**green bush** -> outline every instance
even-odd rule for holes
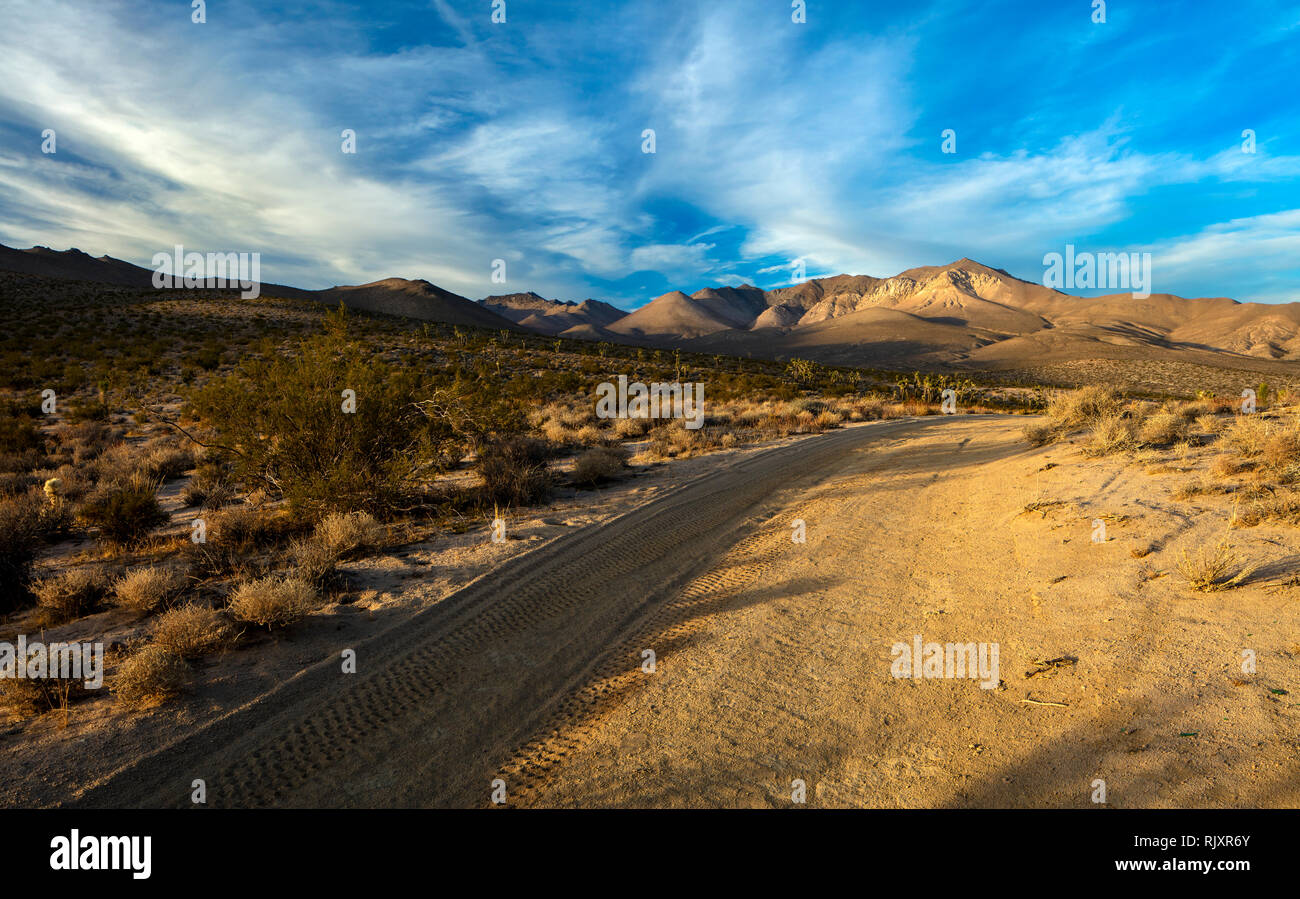
[[[304,339],[290,354],[248,359],[234,372],[190,393],[190,402],[204,423],[213,427],[233,464],[234,475],[247,486],[286,498],[296,514],[314,520],[332,511],[367,511],[382,516],[409,505],[425,477],[459,461],[467,446],[509,426],[510,410],[490,400],[491,383],[481,383],[478,390],[463,383],[442,384],[419,366],[395,367],[378,358],[366,345],[348,336],[346,319],[341,311],[327,318],[325,333]],[[355,411],[346,411],[344,391],[354,392]]]
[[[483,449],[478,460],[478,470],[484,481],[484,497],[487,502],[509,506],[525,506],[540,502],[550,493],[552,478],[546,461],[547,449],[540,441],[524,437],[511,437],[491,443]]]
[[[31,567],[47,529],[46,501],[38,490],[26,494],[0,499],[0,613],[30,604],[33,598],[30,588]]]
[[[81,518],[88,524],[99,528],[101,538],[109,542],[124,545],[136,544],[169,520],[169,516],[163,511],[156,497],[157,484],[133,477],[128,483],[97,489],[84,503],[80,511]]]

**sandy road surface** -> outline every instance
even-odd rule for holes
[[[76,802],[88,806],[186,806],[193,778],[206,779],[209,806],[489,806],[494,778],[504,781],[509,806],[787,806],[795,779],[807,783],[808,806],[1089,805],[1100,778],[1112,805],[1297,805],[1298,721],[1294,692],[1275,694],[1275,685],[1297,686],[1296,605],[1256,587],[1190,599],[1157,570],[1178,541],[1194,538],[1200,525],[1161,501],[1149,477],[1112,463],[1065,463],[1069,449],[1028,450],[1018,436],[1023,418],[955,417],[878,423],[836,431],[752,457],[602,525],[587,528],[511,561],[392,632],[357,646],[359,674],[345,676],[334,662],[311,668],[266,698],[107,778]],[[890,647],[917,634],[929,641],[998,643],[1001,687],[986,691],[974,679],[895,679]],[[1242,646],[1259,650],[1259,677],[1233,678]],[[1158,542],[1158,552],[1139,561],[1127,551],[1135,542]],[[1107,543],[1090,542],[1091,521],[1111,521]],[[1047,495],[1062,503],[1026,515],[1025,503]],[[793,520],[806,522],[807,543],[791,542]],[[1037,660],[1073,659],[1037,674]],[[642,669],[646,649],[655,653],[654,673]]]

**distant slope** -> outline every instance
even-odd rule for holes
[[[737,322],[723,306],[709,298],[698,300],[677,290],[656,298],[650,303],[608,326],[610,332],[635,337],[655,337],[688,338],[744,326]]]
[[[478,301],[483,308],[519,324],[542,333],[556,335],[575,327],[586,326],[602,328],[624,317],[627,313],[609,304],[590,298],[581,302],[548,300],[533,292],[488,297]]]
[[[356,286],[342,286],[316,291],[263,282],[260,289],[262,296],[308,300],[335,307],[341,302],[348,308],[421,320],[498,329],[518,329],[514,323],[467,299],[424,281],[391,278]],[[107,256],[96,259],[77,249],[57,251],[44,247],[19,250],[0,245],[0,269],[45,277],[96,282],[152,290],[153,271]]]
[[[146,289],[152,288],[154,271],[109,256],[93,257],[76,248],[60,251],[40,246],[20,250],[0,245],[0,270],[10,271],[60,279],[86,281]],[[263,295],[291,298],[304,298],[312,292],[277,284],[263,283],[260,290]]]
[[[390,278],[357,286],[342,286],[314,292],[311,298],[330,305],[336,305],[341,302],[348,308],[399,316],[420,320],[498,329],[518,329],[516,324],[470,300],[445,290],[424,280],[410,280],[399,278]]]
[[[153,271],[108,256],[95,258],[75,248],[64,251],[57,251],[41,246],[20,250],[0,245],[0,269],[45,277],[80,280],[142,288],[152,286]]]
[[[949,264],[914,268],[887,278],[845,274],[765,291],[752,285],[705,287],[692,295],[672,290],[629,314],[601,301],[559,302],[530,292],[495,296],[474,302],[423,280],[395,278],[316,291],[263,283],[262,294],[424,320],[497,329],[526,329],[547,335],[778,358],[796,355],[845,365],[1012,369],[1047,363],[1086,360],[1197,360],[1198,364],[1234,366],[1255,363],[1300,361],[1300,303],[1276,304],[1241,303],[1228,298],[1184,298],[1162,293],[1143,298],[1120,294],[1084,298],[1066,294],[967,258]],[[37,276],[84,280],[140,288],[151,287],[153,271],[107,256],[94,258],[78,250],[55,251],[41,246],[22,251],[0,245],[0,269]]]
[[[1069,295],[966,258],[947,265],[914,268],[889,278],[839,274],[765,292],[752,287],[739,298],[728,288],[705,288],[689,298],[677,291],[660,297],[611,328],[660,345],[778,357],[801,355],[827,362],[879,366],[911,363],[937,366],[1011,368],[1045,361],[1088,359],[1170,359],[1185,353],[1211,365],[1217,353],[1221,364],[1239,365],[1244,357],[1300,361],[1300,303],[1278,305],[1241,303],[1225,298],[1187,299],[1161,293],[1142,299],[1123,294],[1085,298]]]

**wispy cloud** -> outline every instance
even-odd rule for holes
[[[1210,261],[1224,252],[1240,269],[1230,287],[1244,299],[1295,299],[1289,253],[1297,226],[1300,125],[1280,112],[1275,87],[1297,55],[1294,19],[1256,3],[1215,24],[1167,12],[1156,21],[1134,8],[1101,27],[1072,12],[1014,0],[976,7],[936,0],[914,10],[811,5],[808,24],[793,24],[785,7],[738,2],[512,5],[507,25],[492,25],[489,10],[441,0],[362,14],[343,4],[304,5],[273,13],[248,3],[209,4],[207,25],[191,24],[185,5],[13,1],[5,5],[0,51],[0,241],[80,247],[141,262],[177,242],[199,249],[260,250],[267,278],[316,287],[395,275],[422,277],[474,297],[501,289],[489,280],[494,258],[508,261],[509,288],[638,304],[664,289],[716,283],[784,283],[796,258],[812,275],[845,271],[882,275],[967,255],[1033,277],[1043,253],[1062,244],[1159,248],[1161,276],[1187,293],[1217,278]],[[43,128],[58,132],[58,154],[39,152]],[[941,129],[957,131],[957,154],[941,153]],[[1051,40],[1054,66],[1045,72],[1036,45]],[[340,152],[345,127],[357,134],[357,154]],[[1170,76],[1171,53],[1190,54],[1182,72]],[[656,153],[641,153],[643,130],[655,130]],[[1245,128],[1257,132],[1256,153],[1241,152]],[[1222,37],[1213,57],[1202,55],[1209,30]]]

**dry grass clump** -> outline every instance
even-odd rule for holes
[[[813,425],[815,428],[822,431],[837,428],[843,420],[842,416],[835,412],[827,410],[819,413],[814,420]]]
[[[1212,592],[1237,586],[1253,573],[1256,566],[1244,566],[1235,551],[1225,539],[1212,548],[1203,548],[1193,557],[1183,551],[1177,568],[1192,589],[1202,592]]]
[[[1119,440],[1121,428],[1126,428],[1118,423],[1121,416],[1122,400],[1114,390],[1099,386],[1090,386],[1075,390],[1056,393],[1047,399],[1047,421],[1027,425],[1024,430],[1025,439],[1032,445],[1039,446],[1061,440],[1071,434],[1086,428],[1103,429],[1093,442],[1094,452],[1115,451],[1103,448],[1129,442]]]
[[[1118,394],[1111,388],[1095,385],[1068,392],[1059,393],[1049,398],[1047,409],[1048,417],[1062,433],[1067,433],[1093,424],[1105,417],[1117,414],[1120,410],[1122,402]]]
[[[1092,456],[1101,456],[1134,450],[1139,444],[1136,432],[1136,423],[1133,418],[1117,412],[1111,412],[1104,415],[1097,419],[1087,436],[1083,449],[1086,454]]]
[[[195,465],[195,454],[191,448],[172,445],[163,445],[151,448],[140,462],[138,469],[147,479],[160,481],[178,478]]]
[[[272,575],[238,585],[229,603],[229,612],[236,620],[269,629],[283,628],[303,618],[318,606],[318,595],[311,585],[301,578]]]
[[[1295,423],[1290,426],[1273,431],[1265,440],[1261,452],[1261,464],[1265,471],[1280,483],[1288,484],[1300,479],[1300,428]]]
[[[550,420],[541,425],[539,429],[544,439],[558,447],[568,446],[573,440],[572,433],[560,420]]]
[[[152,612],[170,604],[182,593],[188,581],[178,570],[165,567],[148,566],[130,570],[112,584],[112,605],[145,613]]]
[[[236,491],[227,474],[219,465],[212,463],[204,463],[199,466],[194,475],[181,491],[181,499],[186,507],[200,507],[206,509],[219,509],[235,501]]]
[[[36,677],[0,677],[0,708],[16,718],[31,718],[58,709],[65,709],[75,700],[89,693],[82,679],[68,679],[50,676]]]
[[[1225,422],[1216,415],[1210,414],[1198,415],[1193,421],[1198,432],[1210,435],[1216,435],[1222,431],[1225,426]]]
[[[290,544],[286,553],[286,559],[296,577],[306,582],[319,591],[325,591],[339,582],[340,578],[337,568],[340,558],[338,554],[320,540],[314,537],[295,541]]]
[[[531,438],[514,437],[495,442],[484,448],[477,462],[478,470],[483,479],[483,497],[488,502],[505,506],[527,506],[539,502],[549,494],[552,484],[552,478],[547,461],[548,451],[545,445]]]
[[[151,639],[153,644],[181,658],[193,658],[218,650],[234,638],[234,630],[226,616],[219,610],[196,603],[190,603],[167,611],[158,616],[151,632]]]
[[[26,605],[31,599],[30,584],[32,563],[40,546],[66,528],[68,521],[67,508],[59,501],[51,501],[37,488],[23,494],[0,498],[0,612]]]
[[[609,447],[597,447],[586,451],[576,459],[572,477],[574,482],[583,486],[593,486],[599,483],[614,479],[627,467],[627,452],[621,448]]]
[[[583,446],[599,446],[604,445],[607,441],[607,432],[594,425],[589,424],[581,427],[576,433],[576,441]]]
[[[332,513],[316,524],[313,536],[327,549],[339,558],[344,558],[364,550],[372,549],[381,544],[384,538],[384,529],[371,514],[364,512],[353,512],[349,513]]]
[[[624,418],[615,420],[613,430],[615,436],[621,439],[638,439],[644,437],[652,427],[652,423],[649,419],[639,418]]]
[[[1175,407],[1166,406],[1141,420],[1137,432],[1139,442],[1145,445],[1154,445],[1165,446],[1173,444],[1187,437],[1189,430],[1187,417]]]
[[[655,426],[649,433],[650,441],[649,454],[654,458],[662,459],[677,458],[688,458],[696,454],[703,448],[702,429],[687,429],[681,420],[674,419]]]
[[[1052,422],[1032,422],[1023,428],[1022,432],[1025,439],[1031,446],[1043,446],[1057,439],[1058,433]]]
[[[50,709],[49,698],[41,679],[9,677],[1,677],[0,682],[0,709],[19,719],[34,717]]]
[[[187,540],[184,544],[184,554],[188,561],[193,575],[200,578],[225,576],[234,573],[246,573],[259,569],[266,551],[283,543],[295,528],[287,516],[242,505],[219,510],[203,517],[207,524],[205,540],[197,543]]]
[[[340,561],[380,545],[384,537],[383,527],[368,512],[333,513],[317,524],[311,537],[294,541],[287,548],[286,558],[296,578],[309,584],[317,591],[326,590],[340,580],[337,569]]]
[[[179,694],[189,685],[192,671],[183,659],[160,645],[148,644],[123,660],[112,679],[111,688],[119,701],[128,706],[143,707],[154,705]]]
[[[207,540],[241,552],[252,552],[278,544],[285,538],[289,524],[283,517],[246,506],[235,506],[213,513],[208,519]]]
[[[47,624],[57,624],[76,619],[96,610],[108,591],[108,580],[103,571],[96,568],[81,568],[62,572],[33,584],[33,590],[42,621]]]
[[[1265,491],[1242,508],[1236,520],[1239,525],[1254,526],[1266,521],[1278,522],[1292,526],[1300,526],[1300,493],[1293,491],[1280,490],[1276,491]]]
[[[533,412],[529,418],[534,429],[547,442],[556,447],[566,447],[572,445],[593,445],[602,441],[604,436],[597,426],[594,407],[577,405],[561,402],[552,402]]]
[[[129,546],[141,542],[154,530],[168,522],[169,516],[162,509],[156,497],[158,483],[138,476],[133,476],[124,483],[115,482],[98,488],[89,496],[78,512],[87,524],[98,528],[101,540],[121,546]]]
[[[1258,414],[1237,415],[1220,439],[1221,446],[1247,458],[1253,458],[1261,454],[1269,438],[1271,429],[1268,421]]]
[[[1213,458],[1210,464],[1209,471],[1211,476],[1220,479],[1225,479],[1235,477],[1249,469],[1250,464],[1233,455],[1222,453]]]

